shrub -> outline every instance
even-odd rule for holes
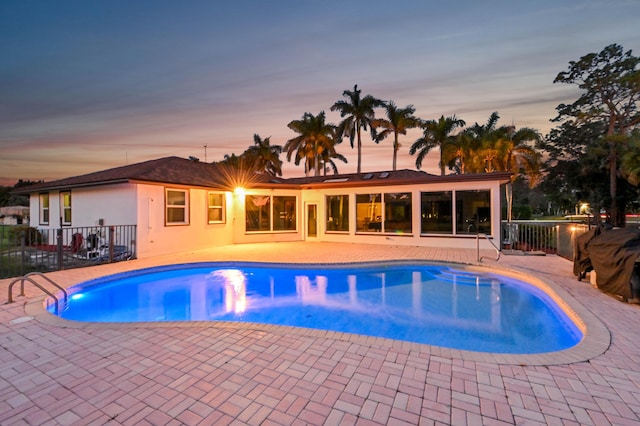
[[[20,244],[23,233],[24,234],[25,244],[30,245],[34,245],[38,244],[42,242],[42,235],[38,229],[34,227],[30,227],[25,225],[18,225],[9,229],[8,237],[9,235],[9,241],[13,241],[16,245]]]

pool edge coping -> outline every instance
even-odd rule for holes
[[[44,306],[45,295],[34,297],[24,302],[25,313],[43,324],[67,328],[114,329],[123,328],[188,328],[192,327],[263,331],[283,335],[294,333],[299,336],[310,338],[334,339],[362,345],[416,351],[446,358],[510,365],[563,365],[587,361],[605,353],[611,343],[611,335],[605,324],[575,298],[556,283],[515,268],[492,264],[471,263],[418,259],[404,259],[399,260],[315,263],[255,262],[247,261],[207,261],[178,263],[174,265],[190,265],[200,263],[226,263],[260,265],[294,265],[303,267],[322,266],[331,266],[398,264],[424,263],[455,266],[459,268],[471,270],[476,269],[500,273],[521,280],[542,290],[563,310],[583,333],[583,339],[575,346],[559,351],[534,354],[508,354],[463,350],[386,338],[292,326],[224,321],[181,321],[120,323],[114,322],[96,323],[68,320],[48,312]],[[147,268],[142,268],[105,275],[94,279],[162,267],[158,265]],[[69,284],[66,288],[93,280],[89,279]]]

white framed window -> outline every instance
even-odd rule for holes
[[[266,232],[297,231],[297,197],[293,196],[250,195],[247,195],[245,199],[246,232]]]
[[[49,193],[43,193],[39,195],[39,225],[48,225],[50,220],[49,207]]]
[[[207,197],[207,216],[209,224],[218,223],[225,223],[225,193],[208,192]]]
[[[189,194],[187,190],[179,189],[173,189],[165,188],[165,225],[184,225],[189,224]]]
[[[71,225],[72,216],[71,191],[64,191],[60,192],[60,196],[61,222],[62,225]]]

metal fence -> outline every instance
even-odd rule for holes
[[[584,224],[574,223],[563,221],[511,221],[513,222],[502,222],[502,250],[520,250],[526,252],[541,252],[547,254],[556,254],[569,259],[573,258],[575,238],[588,230],[588,226]]]
[[[0,278],[6,278],[22,276],[30,272],[43,272],[88,266],[104,263],[108,263],[135,258],[136,225],[131,225],[80,227],[65,227],[57,229],[39,229],[27,226],[13,225],[1,225],[0,230]]]

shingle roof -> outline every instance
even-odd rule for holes
[[[28,193],[40,190],[63,189],[86,186],[92,186],[128,182],[134,181],[208,187],[224,187],[226,183],[224,168],[216,164],[207,163],[189,160],[177,157],[166,157],[157,159],[86,174],[43,183],[39,183],[18,189],[15,193]],[[263,180],[263,177],[255,176],[256,181]]]
[[[129,182],[143,182],[226,189],[239,185],[259,187],[304,188],[344,187],[425,183],[483,180],[509,180],[510,173],[501,173],[470,175],[451,175],[441,176],[408,169],[393,171],[371,172],[311,177],[290,178],[286,179],[248,172],[243,172],[239,180],[233,171],[220,164],[194,161],[176,157],[162,158],[58,180],[36,184],[16,189],[14,193],[31,193],[44,190],[63,189]]]

